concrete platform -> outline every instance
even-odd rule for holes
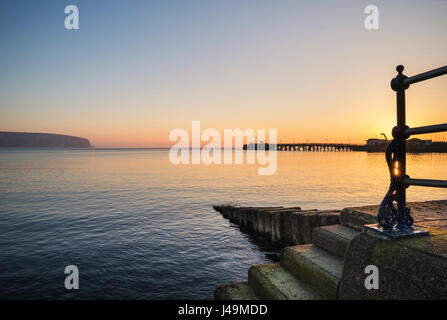
[[[370,233],[362,232],[350,242],[345,258],[343,277],[340,287],[339,298],[344,299],[447,299],[447,239],[447,200],[408,203],[415,222],[415,226],[429,231],[429,236],[392,240]],[[347,208],[342,211],[341,222],[348,224],[357,224],[361,221],[367,221],[373,224],[379,206],[364,206],[366,207]],[[376,265],[380,272],[379,290],[366,290],[363,282],[365,277],[359,276],[367,265]]]
[[[423,228],[423,226],[430,226],[434,227],[436,223],[447,219],[447,200],[433,200],[435,201],[415,202],[410,202],[406,204],[411,208],[411,214],[415,222],[414,221],[415,226]],[[351,207],[343,209],[340,218],[341,224],[360,227],[364,225],[377,223],[376,217],[378,211],[379,205],[367,205],[369,206]]]

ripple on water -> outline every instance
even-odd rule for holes
[[[325,209],[338,209],[348,206],[378,203],[386,190],[388,181],[387,172],[382,154],[351,153],[278,153],[278,170],[274,176],[258,176],[256,167],[244,165],[210,166],[171,166],[166,150],[64,150],[48,152],[0,151],[0,298],[16,298],[67,299],[76,298],[105,299],[196,299],[211,298],[216,285],[246,279],[249,266],[278,260],[278,252],[270,248],[256,245],[244,234],[213,210],[211,204],[231,202],[235,204],[269,206],[278,205]],[[408,165],[415,176],[447,179],[442,169],[447,162],[447,154],[409,156]],[[77,265],[80,271],[80,290],[71,292],[64,289],[64,267],[70,264]],[[422,188],[409,189],[408,200],[447,199],[445,190],[429,190]]]

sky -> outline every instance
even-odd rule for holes
[[[223,129],[278,129],[278,142],[341,142],[362,143],[368,138],[377,138],[383,132],[389,135],[395,123],[395,95],[388,83],[396,75],[395,66],[402,63],[408,76],[447,65],[447,0],[332,1],[272,0],[181,1],[69,0],[39,1],[5,0],[0,2],[0,131],[16,131],[58,133],[87,137],[95,147],[170,147],[169,133],[177,127],[190,131],[192,121],[200,121],[202,130],[214,127],[223,133]],[[415,126],[447,122],[447,76],[412,85],[407,92],[407,124]],[[364,25],[366,5],[375,4],[379,10],[379,30],[367,30]],[[65,30],[65,6],[75,4],[79,10],[79,30]],[[424,137],[447,141],[447,134],[435,134]]]

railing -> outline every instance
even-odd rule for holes
[[[443,180],[417,179],[410,178],[406,173],[406,141],[411,135],[441,132],[447,131],[447,123],[443,124],[411,128],[406,125],[405,98],[405,91],[412,84],[430,79],[447,74],[447,66],[436,69],[410,77],[403,75],[404,66],[400,65],[396,67],[398,74],[391,82],[391,88],[396,91],[397,105],[397,124],[393,129],[393,139],[387,148],[386,157],[390,173],[391,179],[390,187],[380,206],[377,218],[382,231],[388,233],[393,230],[411,233],[413,230],[413,218],[411,217],[410,210],[406,205],[406,190],[410,185],[447,188],[447,181]],[[394,206],[394,202],[397,202],[397,210]]]

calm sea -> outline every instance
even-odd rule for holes
[[[155,299],[212,299],[213,290],[217,285],[246,279],[249,265],[271,262],[276,255],[271,249],[260,247],[212,209],[212,204],[230,203],[244,205],[269,206],[273,205],[298,206],[307,209],[340,209],[344,207],[379,203],[387,189],[389,180],[383,154],[370,154],[359,152],[278,152],[278,170],[274,176],[258,176],[257,165],[188,165],[174,166],[169,162],[167,150],[117,150],[95,149],[87,150],[0,150],[0,298],[41,298],[67,299],[78,298]],[[408,156],[408,173],[415,178],[447,179],[447,154],[424,154]],[[446,190],[417,187],[411,187],[408,192],[408,200],[447,199]],[[80,290],[68,291],[64,288],[64,268],[72,263],[80,269]]]

